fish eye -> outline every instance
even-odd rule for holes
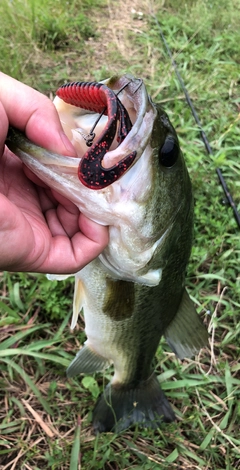
[[[178,158],[179,154],[179,147],[177,142],[172,135],[168,135],[166,138],[164,143],[162,147],[160,148],[159,153],[159,161],[162,166],[169,168],[173,166],[176,162]]]

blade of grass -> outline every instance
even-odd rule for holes
[[[179,454],[178,450],[176,449],[174,449],[174,451],[170,453],[166,459],[166,462],[173,463],[178,458]]]
[[[6,361],[6,357],[10,356],[23,355],[30,356],[35,358],[39,358],[54,362],[63,366],[68,367],[69,363],[70,362],[62,357],[54,355],[55,354],[42,353],[30,351],[27,349],[23,349],[17,348],[15,349],[9,349],[1,351],[0,352],[0,359],[1,357],[3,361]]]
[[[38,330],[45,328],[47,328],[51,325],[49,323],[47,324],[31,326],[31,327],[26,326],[26,330],[21,331],[17,333],[10,337],[6,340],[1,343],[0,344],[0,351],[6,349],[10,348],[13,344],[17,343],[17,342],[22,340],[27,336]]]
[[[0,302],[0,306],[1,312],[5,312],[9,314],[11,318],[12,317],[13,317],[19,320],[21,319],[21,318],[16,311],[9,307],[5,302],[1,301]]]
[[[62,334],[66,327],[72,314],[71,310],[69,313],[64,319],[58,330],[56,332],[53,339],[56,341],[60,339],[62,335]]]
[[[80,416],[78,416],[78,420],[74,438],[74,440],[71,452],[70,466],[70,470],[80,470],[80,468],[81,468],[79,463],[80,457],[80,446],[81,426],[81,420]]]

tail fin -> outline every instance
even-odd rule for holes
[[[187,292],[184,291],[180,306],[176,315],[164,333],[166,339],[169,345],[177,356],[181,359],[192,356],[198,353],[200,349],[208,344],[208,334],[205,327],[201,321]]]
[[[99,399],[93,413],[93,427],[95,432],[103,432],[112,431],[119,432],[127,428],[132,425],[139,423],[146,427],[156,429],[163,422],[171,422],[175,420],[175,415],[163,392],[154,373],[147,381],[140,383],[137,388],[128,388],[119,384],[109,384]]]

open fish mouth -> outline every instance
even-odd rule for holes
[[[152,121],[154,112],[145,88],[142,84],[142,80],[134,78],[127,74],[121,77],[115,77],[99,82],[74,82],[61,86],[57,91],[57,96],[54,101],[55,106],[61,117],[63,128],[77,150],[77,158],[58,155],[40,148],[25,140],[20,150],[25,154],[22,159],[26,164],[35,167],[40,164],[53,169],[61,174],[71,174],[77,176],[81,183],[88,188],[94,190],[103,189],[116,181],[131,168],[140,156],[146,144],[149,133],[145,129],[152,126],[145,122],[145,115],[149,115],[148,121]],[[19,149],[19,132],[10,128],[7,143],[10,149],[15,151],[14,140]],[[30,160],[35,158],[35,163]]]
[[[70,83],[61,87],[57,91],[57,96],[67,103],[72,105],[98,113],[100,114],[88,135],[82,134],[82,136],[85,140],[86,144],[90,149],[86,151],[81,160],[78,170],[78,175],[81,182],[86,186],[92,189],[101,189],[111,184],[119,178],[132,164],[135,159],[137,154],[136,150],[131,152],[115,164],[109,168],[105,168],[102,163],[105,155],[109,150],[114,140],[120,145],[131,130],[132,124],[126,109],[117,96],[123,89],[129,85],[128,81],[117,94],[110,88],[103,83],[91,82],[90,83],[78,82]],[[97,139],[95,143],[93,141],[96,135],[94,132],[95,127],[103,115],[107,115],[108,118],[106,126]]]

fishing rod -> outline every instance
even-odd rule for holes
[[[176,75],[179,82],[184,93],[187,102],[191,110],[193,116],[199,128],[199,131],[207,152],[210,155],[214,155],[206,135],[203,129],[200,121],[189,94],[185,86],[182,78],[178,70],[176,62],[172,54],[165,37],[159,22],[154,14],[152,14],[152,18],[153,17],[159,30],[160,35],[163,43],[169,56]],[[226,197],[233,210],[234,215],[239,228],[240,228],[240,215],[228,188],[220,168],[217,168],[216,171],[221,185],[224,191]]]

